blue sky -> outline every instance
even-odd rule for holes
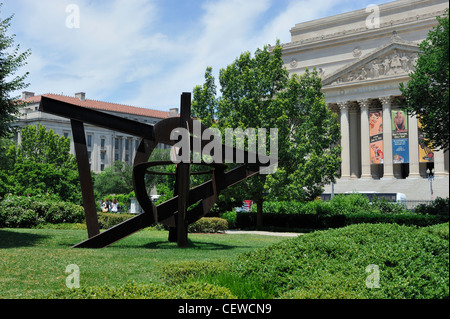
[[[86,92],[86,98],[161,110],[167,110],[172,107],[179,107],[181,93],[192,91],[195,86],[203,83],[203,78],[206,67],[211,66],[217,79],[218,72],[245,51],[253,52],[267,44],[274,44],[278,38],[283,44],[290,41],[290,29],[297,23],[364,8],[371,4],[380,4],[388,1],[368,0],[163,0],[0,0],[3,4],[0,14],[2,18],[15,14],[9,32],[16,34],[15,41],[24,50],[29,48],[33,52],[18,74],[30,71],[27,81],[31,85],[26,89],[37,94],[54,93],[72,96],[77,92]],[[66,10],[71,3],[79,9],[79,28],[69,28],[66,21],[74,22],[74,11]]]

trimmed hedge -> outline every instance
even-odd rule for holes
[[[188,226],[188,232],[193,233],[215,233],[227,230],[228,228],[228,223],[226,219],[215,217],[203,217]]]
[[[413,213],[397,214],[389,214],[365,212],[362,212],[349,215],[330,215],[308,214],[263,214],[263,223],[265,227],[294,228],[301,228],[322,229],[343,227],[349,225],[363,223],[395,223],[401,225],[406,225],[429,226],[449,221],[449,217],[441,215],[422,215]],[[256,213],[250,213],[238,212],[236,219],[236,226],[239,228],[251,228],[256,226]]]
[[[221,287],[206,283],[195,282],[187,283],[183,283],[173,286],[153,283],[151,284],[139,284],[132,282],[119,287],[100,286],[77,288],[79,289],[63,289],[40,297],[43,299],[96,299],[236,299],[227,288]]]
[[[51,200],[44,197],[31,197],[31,198],[20,196],[8,196],[7,198],[0,202],[0,227],[9,227],[13,228],[20,227],[26,228],[33,227],[43,223],[57,224],[60,223],[80,223],[84,221],[85,216],[83,207],[69,202],[64,202]]]
[[[267,297],[288,298],[352,298],[413,299],[430,298],[449,299],[449,223],[425,227],[420,227],[391,224],[362,224],[324,231],[320,231],[286,240],[268,247],[240,255],[232,270],[227,269],[227,273],[233,272],[256,284],[262,284],[266,291],[271,291],[274,295]],[[379,266],[379,288],[371,289],[366,285],[368,277],[371,273],[366,269],[370,265]]]
[[[449,221],[448,199],[437,198],[432,204],[418,206],[414,212],[409,211],[403,205],[380,199],[370,202],[366,196],[359,194],[346,195],[348,196],[339,195],[328,201],[317,200],[305,203],[292,201],[280,202],[263,202],[263,223],[265,227],[292,228],[304,228],[319,229],[334,228],[361,223],[395,223],[403,225],[409,225],[428,226]],[[252,212],[228,212],[220,216],[228,219],[230,225],[235,225],[236,228],[251,228],[256,226],[256,214]]]
[[[113,213],[108,213],[98,212],[97,214],[99,226],[102,229],[106,229],[110,228],[127,220],[137,215],[133,214],[129,214]]]

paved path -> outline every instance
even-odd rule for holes
[[[224,232],[226,233],[224,234],[252,234],[263,235],[272,236],[291,237],[296,237],[300,235],[303,235],[303,233],[280,232],[258,231],[250,231],[232,230],[228,230]]]

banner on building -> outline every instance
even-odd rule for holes
[[[418,140],[419,146],[419,162],[424,163],[429,163],[434,162],[434,153],[433,149],[428,146],[427,145],[426,140],[424,137],[421,127],[421,123],[419,117],[418,119],[418,136],[419,142]]]
[[[408,131],[408,118],[405,112],[401,110],[392,110],[391,116],[392,122],[392,145],[393,163],[409,163],[409,154]]]
[[[383,119],[381,111],[370,111],[369,114],[369,124],[370,146],[370,152],[371,164],[382,164],[384,159],[383,152]]]

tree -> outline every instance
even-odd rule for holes
[[[45,126],[38,124],[37,126],[31,125],[24,127],[21,131],[21,143],[17,145],[11,145],[7,153],[7,163],[5,171],[9,176],[10,188],[7,190],[18,195],[37,195],[56,194],[63,200],[71,201],[77,203],[81,203],[81,197],[79,179],[76,162],[74,155],[70,153],[70,139],[58,135],[52,130],[46,130]]]
[[[60,168],[77,169],[76,159],[74,155],[70,153],[70,138],[58,135],[52,130],[47,130],[45,126],[41,124],[35,125],[28,125],[21,130],[21,140],[20,144],[11,146],[8,152],[13,161],[13,163],[27,161],[35,163],[42,163],[53,164]]]
[[[438,25],[429,32],[426,39],[419,46],[421,51],[416,66],[415,71],[410,74],[411,80],[405,85],[400,83],[400,90],[405,98],[406,104],[401,108],[413,115],[416,115],[421,123],[423,132],[430,145],[437,149],[449,150],[449,11],[447,10],[443,17],[437,17]]]
[[[283,66],[281,45],[277,44],[270,52],[267,46],[256,51],[253,58],[249,52],[242,53],[232,64],[220,70],[219,78],[222,96],[213,98],[216,90],[211,68],[207,68],[205,75],[205,85],[194,87],[194,98],[192,103],[193,115],[198,117],[206,124],[217,128],[223,132],[227,128],[256,128],[278,128],[278,150],[279,164],[277,172],[271,176],[260,175],[242,182],[235,188],[235,192],[231,195],[232,190],[227,191],[230,197],[238,198],[244,195],[257,202],[258,224],[261,225],[263,196],[268,190],[271,197],[282,199],[308,200],[319,194],[324,183],[333,180],[340,164],[340,147],[333,147],[340,137],[337,119],[326,106],[321,88],[321,82],[316,72],[307,71],[304,75],[289,77],[289,73]],[[287,189],[296,190],[288,193]]]
[[[112,166],[108,167],[103,171],[97,175],[96,174],[94,185],[94,190],[100,194],[101,196],[105,196],[111,194],[126,194],[130,193],[133,189],[133,185],[132,176],[133,171],[132,167],[124,162],[120,161],[115,161]]]
[[[20,97],[11,97],[10,95],[12,92],[26,88],[29,85],[24,82],[29,72],[27,72],[23,75],[13,77],[20,67],[24,66],[26,64],[25,60],[29,56],[31,52],[30,50],[20,53],[20,45],[14,45],[14,35],[10,36],[7,35],[7,31],[10,26],[13,16],[12,16],[3,20],[0,17],[0,138],[6,136],[11,130],[10,124],[15,121],[19,106],[18,99]],[[0,11],[2,5],[0,2]]]

